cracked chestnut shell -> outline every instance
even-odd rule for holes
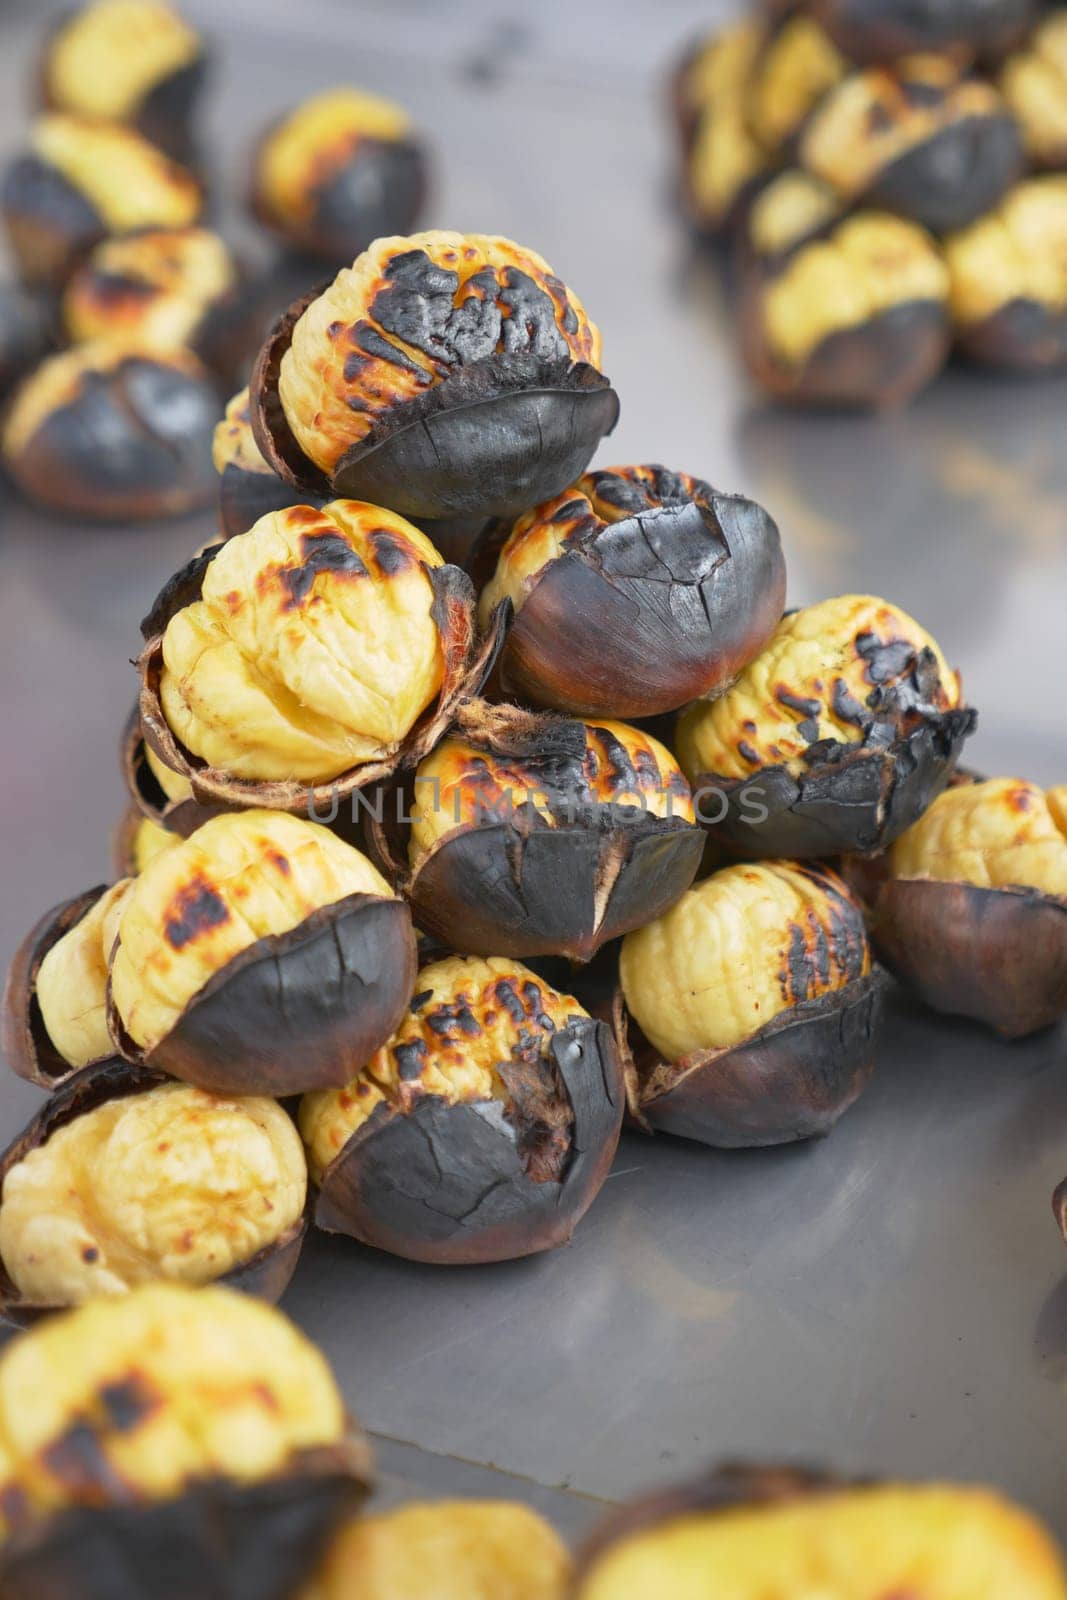
[[[322,91],[277,119],[261,137],[254,154],[250,205],[257,218],[290,246],[333,267],[356,257],[377,239],[411,233],[424,203],[428,181],[426,149],[403,108],[378,96],[348,87]]]
[[[950,1600],[962,1590],[989,1600],[1009,1593],[1021,1600],[1063,1600],[1067,1585],[1062,1556],[1047,1530],[1029,1513],[989,1489],[968,1484],[857,1481],[795,1465],[727,1463],[683,1485],[639,1498],[611,1515],[580,1552],[571,1600],[631,1600],[635,1595],[730,1594],[732,1600],[781,1600],[808,1585],[830,1600],[856,1593],[857,1573],[871,1595],[922,1594],[924,1600]]]
[[[322,826],[283,813],[251,810],[215,816],[175,847],[156,856],[135,882],[119,920],[107,986],[112,1037],[123,1055],[214,1093],[286,1095],[348,1081],[357,1066],[390,1036],[409,1001],[417,963],[410,913],[364,856]]]
[[[719,693],[766,643],[780,617],[785,595],[785,566],[777,526],[763,508],[742,496],[720,493],[701,480],[655,464],[592,471],[563,493],[521,516],[504,538],[496,568],[480,599],[480,616],[487,626],[500,602],[511,601],[512,618],[496,665],[502,694],[581,716],[647,717],[674,710],[691,699]]]
[[[34,503],[61,516],[121,521],[185,514],[209,504],[216,489],[210,450],[220,400],[214,380],[191,352],[119,346],[102,341],[82,345],[49,357],[17,388],[1,435],[3,464],[19,489]]]
[[[39,100],[44,107],[107,123],[128,124],[173,158],[195,162],[194,118],[210,64],[204,40],[174,8],[157,0],[93,0],[90,4],[68,8],[48,30],[39,67]]]
[[[0,1357],[0,1413],[3,1423],[4,1540],[0,1548],[0,1586],[11,1600],[184,1600],[194,1595],[220,1600],[287,1600],[316,1567],[336,1528],[360,1506],[370,1487],[370,1448],[346,1413],[336,1384],[322,1356],[286,1318],[263,1302],[225,1288],[152,1285],[45,1319],[7,1345]]]
[[[1025,371],[1046,371],[1062,367],[1067,360],[1067,177],[1048,174],[1026,180],[1009,191],[995,210],[945,241],[945,256],[950,278],[950,306],[958,345],[967,356],[983,365]]]
[[[1006,102],[1019,124],[1025,150],[1031,164],[1041,170],[1058,170],[1067,166],[1067,7],[1050,7],[1021,47],[1004,62],[997,81]]]
[[[785,616],[767,648],[717,702],[691,705],[678,722],[676,752],[694,791],[697,815],[715,840],[736,855],[805,857],[874,852],[886,846],[916,820],[948,782],[964,742],[976,725],[977,713],[963,704],[960,682],[931,636],[904,611],[877,597],[846,594]]]
[[[1020,779],[1002,778],[955,785],[939,796],[921,818],[856,882],[870,909],[873,941],[880,958],[899,980],[935,1011],[977,1019],[1007,1038],[1020,1038],[1067,1016],[1067,788],[1047,790]]]
[[[162,1074],[115,1059],[81,1071],[56,1093],[0,1158],[0,1320],[21,1327],[50,1312],[151,1281],[223,1282],[273,1302],[282,1297],[295,1269],[308,1227],[306,1166],[298,1135],[282,1108],[272,1101],[223,1099],[168,1081]],[[231,1266],[211,1267],[221,1252],[235,1256]]]
[[[892,63],[902,57],[926,53],[955,52],[969,59],[972,55],[997,56],[1024,31],[1035,10],[1033,0],[933,0],[841,0],[810,0],[810,10],[847,56],[859,64]]]
[[[565,1244],[605,1181],[618,1141],[626,1095],[612,1031],[514,960],[449,957],[420,970],[408,1012],[392,1038],[343,1090],[308,1095],[301,1104],[300,1121],[318,1194],[316,1225],[408,1259],[440,1264],[470,1264],[518,1258]]]
[[[852,74],[831,90],[809,120],[798,145],[801,164],[835,188],[845,202],[892,211],[938,233],[963,227],[994,205],[1023,170],[1023,153],[1016,121],[992,83],[962,74],[951,57],[924,55],[909,58],[892,70],[875,66]]]
[[[601,437],[615,427],[619,400],[600,370],[600,334],[575,296],[536,252],[498,237],[434,231],[378,240],[326,288],[296,303],[278,322],[261,350],[251,381],[252,421],[257,443],[275,472],[320,494],[352,495],[419,519],[513,515],[567,487],[584,470]]]
[[[105,236],[146,227],[184,228],[196,222],[202,210],[203,192],[195,177],[130,128],[54,112],[38,119],[31,129],[29,149],[8,165],[0,185],[0,210],[20,276],[28,285],[60,289],[79,260]]]
[[[749,18],[733,22],[689,48],[675,72],[672,91],[673,106],[680,137],[680,183],[683,204],[692,224],[701,234],[713,239],[729,234],[760,185],[774,169],[774,159],[755,136],[748,119],[748,86],[766,35],[762,23]]]
[[[668,912],[624,938],[620,958],[620,991],[615,1003],[616,1030],[624,1044],[634,1118],[649,1131],[670,1133],[714,1146],[733,1148],[781,1144],[826,1134],[860,1094],[871,1074],[885,978],[873,969],[861,908],[841,879],[818,864],[774,861],[727,867],[696,883]]]
[[[647,735],[620,722],[589,723],[473,701],[463,708],[453,729],[399,789],[387,790],[370,826],[382,868],[411,904],[418,927],[454,951],[478,955],[531,956],[557,954],[588,961],[602,945],[664,909],[688,888],[700,864],[704,834],[695,825],[688,786],[669,751]]]
[[[142,820],[174,836],[187,837],[204,822],[225,807],[204,805],[194,799],[189,781],[163,764],[142,733],[139,703],[135,703],[123,729],[119,750],[120,768],[128,795]],[[124,833],[122,842],[124,848],[133,842]]]

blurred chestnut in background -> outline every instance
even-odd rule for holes
[[[365,857],[322,826],[283,813],[252,810],[214,816],[174,848],[158,854],[135,881],[118,921],[108,984],[111,1035],[125,1056],[217,1094],[287,1094],[346,1081],[392,1032],[408,1005],[415,971],[415,948],[409,910]]]
[[[252,206],[257,218],[293,247],[334,267],[353,259],[379,238],[411,233],[423,204],[427,185],[427,161],[424,147],[403,108],[378,96],[348,87],[322,91],[277,120],[262,137],[255,152],[252,185]]]
[[[785,1143],[827,1133],[863,1089],[873,1068],[874,1039],[881,1006],[883,977],[873,970],[862,911],[842,880],[820,865],[776,861],[726,867],[699,882],[662,916],[625,936],[620,957],[621,996],[629,1019],[629,1048],[636,1074],[635,1117],[647,1127],[718,1146],[743,1147]]]
[[[1036,0],[809,0],[810,8],[841,49],[860,65],[895,61],[900,58],[926,52],[958,52],[964,57],[996,55],[1022,35],[1034,13]]]
[[[694,820],[688,785],[669,750],[644,733],[619,722],[587,723],[473,700],[463,708],[453,729],[397,791],[386,791],[380,823],[372,823],[382,867],[411,903],[417,925],[452,950],[486,956],[560,954],[585,962],[604,943],[657,914],[685,892],[700,864],[704,837]]]
[[[293,1121],[277,1102],[265,1097],[216,1097],[118,1060],[81,1072],[54,1096],[0,1158],[0,1319],[22,1325],[45,1313],[166,1279],[192,1284],[221,1281],[276,1301],[293,1275],[307,1228],[307,1173],[303,1147]]]
[[[409,1259],[445,1264],[479,1263],[520,1257],[565,1244],[607,1177],[619,1137],[625,1097],[618,1055],[610,1030],[514,960],[449,957],[420,970],[409,1009],[389,1043],[369,1058],[344,1089],[305,1095],[299,1117],[313,1178],[321,1188],[314,1219],[319,1226]]]
[[[689,50],[675,73],[673,89],[674,109],[679,128],[682,154],[681,177],[682,198],[689,218],[696,230],[712,238],[727,232],[742,213],[760,183],[773,171],[773,160],[752,132],[747,115],[747,92],[751,74],[765,36],[765,29],[752,18],[733,22]]]
[[[220,403],[215,382],[192,352],[96,341],[50,356],[19,385],[7,416],[0,445],[4,468],[27,498],[49,511],[85,519],[123,521],[188,513],[210,503],[216,486],[210,450]]]
[[[335,1529],[360,1507],[370,1484],[370,1447],[345,1412],[339,1390],[323,1357],[285,1317],[262,1302],[228,1288],[153,1284],[43,1320],[7,1345],[0,1356],[0,1388],[8,1418],[4,1460],[5,1534],[0,1550],[0,1587],[9,1600],[145,1600],[187,1600],[194,1595],[224,1600],[288,1600],[319,1563]]]
[[[995,210],[944,242],[950,281],[950,306],[959,347],[972,359],[984,365],[1021,370],[1050,370],[1067,363],[1067,176],[1046,174],[1025,181],[1010,190]]]
[[[71,277],[62,299],[62,316],[67,335],[72,342],[98,339],[164,350],[190,348],[210,367],[228,378],[245,369],[257,346],[261,320],[252,293],[228,247],[219,235],[201,227],[177,229],[147,229],[102,241]]]
[[[442,231],[377,241],[321,293],[289,308],[262,349],[251,382],[252,423],[258,445],[275,472],[318,493],[351,495],[420,519],[514,515],[572,484],[618,416],[618,399],[600,370],[600,336],[579,302],[539,255],[506,239]]]
[[[473,588],[464,573],[444,563],[427,537],[400,517],[364,502],[339,500],[319,509],[303,504],[264,516],[246,533],[210,548],[168,583],[142,627],[147,641],[140,659],[142,731],[164,766],[189,781],[193,798],[202,805],[264,805],[333,819],[342,798],[420,757],[439,739],[461,697],[479,687],[491,639],[475,650]]]
[[[1002,97],[990,83],[963,74],[950,57],[924,55],[898,63],[895,69],[875,68],[854,72],[828,93],[809,120],[798,145],[801,164],[832,186],[845,202],[889,210],[938,232],[960,228],[993,206],[1022,170],[1023,154],[1017,125]]]
[[[1067,1590],[1067,1572],[1053,1538],[1032,1515],[990,1490],[969,1484],[860,1482],[793,1466],[729,1464],[679,1487],[640,1498],[613,1513],[580,1551],[573,1600],[633,1600],[637,1596],[729,1594],[732,1600],[761,1600],[811,1582],[820,1584],[827,1596],[854,1591],[859,1573],[869,1595],[906,1595],[920,1573],[923,1595],[938,1600],[965,1592],[979,1600],[1062,1600]]]
[[[754,58],[744,96],[746,118],[762,148],[777,159],[789,150],[811,114],[823,98],[846,74],[850,66],[820,24],[807,12],[798,7],[789,9],[778,23],[770,28]]]
[[[1002,778],[953,786],[940,795],[884,858],[876,859],[855,881],[869,902],[876,950],[895,976],[935,1010],[978,1019],[1008,1038],[1022,1037],[1067,1015],[1067,788],[1042,789],[1021,779]]]
[[[1042,169],[1059,169],[1067,166],[1067,7],[1053,7],[1043,14],[1029,37],[1005,63],[998,78],[1000,89],[1008,106],[1018,121],[1026,154],[1033,165]]]
[[[847,594],[786,615],[767,647],[719,700],[691,705],[679,721],[676,747],[681,765],[700,801],[696,812],[717,841],[738,854],[761,857],[834,855],[845,851],[872,852],[888,844],[914,822],[946,784],[977,714],[963,705],[959,677],[948,666],[936,642],[904,611],[876,597]]]
[[[31,128],[29,150],[8,165],[0,187],[0,210],[20,277],[28,284],[59,289],[82,256],[105,236],[145,228],[184,228],[196,222],[202,209],[203,193],[196,178],[131,129],[55,112],[38,119]]]
[[[485,628],[502,600],[510,601],[513,615],[497,665],[501,692],[536,704],[588,716],[645,717],[675,709],[691,698],[719,693],[767,640],[780,618],[785,592],[785,568],[777,526],[763,508],[742,496],[720,493],[701,480],[655,465],[618,467],[589,473],[566,491],[522,515],[502,542],[496,570],[480,597],[480,618]]]
[[[202,37],[175,9],[157,0],[91,0],[88,4],[68,10],[48,33],[40,69],[40,95],[45,107],[105,122],[129,124],[170,155],[185,161],[196,155],[192,123],[207,71],[207,53]]]
[[[29,290],[17,283],[0,284],[0,400],[4,399],[18,381],[54,348],[56,341],[54,310],[46,294]]]

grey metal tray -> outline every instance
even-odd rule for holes
[[[973,1027],[937,1020],[900,1001],[892,1005],[873,1086],[826,1143],[774,1152],[718,1154],[676,1141],[625,1138],[614,1173],[570,1249],[497,1269],[432,1270],[321,1238],[307,1251],[286,1306],[328,1350],[356,1413],[379,1436],[388,1492],[514,1493],[546,1508],[568,1532],[586,1525],[598,1499],[613,1499],[724,1455],[790,1455],[872,1472],[989,1478],[1036,1507],[1067,1537],[1067,1260],[1048,1203],[1067,1167],[1067,1073],[1062,1032],[1005,1047]],[[487,0],[303,0],[299,8],[274,0],[188,1],[223,46],[209,125],[232,195],[253,129],[291,99],[347,74],[406,100],[439,141],[439,178],[432,223],[508,233],[540,248],[586,301],[604,331],[606,365],[623,397],[622,421],[600,460],[662,460],[763,500],[784,531],[793,603],[858,588],[883,593],[920,616],[959,666],[983,720],[967,759],[988,771],[1067,780],[1063,626],[1067,576],[1067,382],[1022,383],[954,372],[906,414],[881,419],[803,418],[763,409],[735,370],[729,304],[672,212],[661,75],[687,36],[716,13],[696,0],[540,0],[536,8]],[[119,530],[52,525],[5,496],[0,513],[0,663],[4,829],[0,961],[44,907],[109,874],[107,836],[123,804],[113,751],[133,691],[138,619],[161,582],[210,532],[212,518]],[[0,13],[0,151],[18,140],[34,41],[48,7],[24,1]],[[0,1076],[0,1137],[10,1138],[37,1104],[33,1090]]]

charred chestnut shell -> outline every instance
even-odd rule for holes
[[[54,348],[56,341],[53,309],[46,295],[35,293],[16,284],[0,285],[0,399],[4,399],[16,383]]]
[[[105,885],[98,885],[48,910],[31,929],[17,949],[8,969],[3,996],[2,1051],[9,1067],[19,1076],[48,1091],[58,1088],[78,1072],[59,1052],[47,1032],[36,995],[37,976],[46,955],[92,908],[107,891]]]
[[[564,493],[521,519],[504,545],[496,575],[481,605],[508,592],[506,573],[511,549],[546,541],[547,563],[524,584],[496,666],[501,692],[507,696],[579,715],[643,718],[674,710],[691,699],[718,694],[762,647],[777,624],[784,603],[785,567],[777,526],[763,508],[742,496],[719,493],[702,481],[653,465],[592,472]]]
[[[685,891],[698,870],[703,850],[703,832],[681,814],[689,793],[679,772],[675,813],[660,817],[640,803],[641,777],[624,745],[607,730],[600,730],[617,763],[616,774],[627,795],[616,805],[589,786],[587,728],[579,722],[474,701],[463,708],[453,729],[459,761],[477,786],[495,765],[502,774],[504,805],[498,812],[488,791],[483,815],[455,821],[411,867],[408,857],[408,828],[397,819],[409,816],[421,777],[415,774],[385,791],[370,823],[374,850],[384,871],[410,901],[418,927],[460,953],[525,957],[555,953],[586,962],[606,942],[657,915]],[[505,788],[519,772],[546,803],[543,808],[525,799],[509,805]],[[666,772],[655,782],[670,783]]]
[[[144,1067],[137,1067],[117,1058],[80,1070],[58,1090],[0,1157],[0,1192],[8,1173],[32,1151],[47,1143],[56,1131],[107,1102],[141,1093],[168,1081],[163,1074]],[[248,1260],[216,1281],[271,1302],[280,1300],[296,1268],[311,1219],[307,1209],[299,1221]],[[0,1261],[0,1322],[21,1328],[63,1307],[27,1303]]]
[[[417,520],[515,515],[564,488],[582,474],[600,439],[615,427],[619,401],[605,376],[587,360],[575,360],[556,322],[552,298],[520,268],[507,269],[509,287],[503,291],[496,282],[482,300],[468,297],[457,307],[461,279],[450,265],[439,265],[421,244],[433,236],[416,234],[382,264],[381,283],[367,312],[347,330],[351,370],[381,362],[384,384],[416,381],[417,393],[379,406],[369,428],[341,454],[328,478],[307,457],[296,440],[278,393],[280,367],[302,316],[319,296],[315,292],[298,301],[279,319],[260,352],[250,385],[253,430],[263,456],[280,476],[321,495],[327,493],[370,501]],[[507,339],[503,337],[499,294],[523,301],[523,315],[509,315]],[[464,237],[456,235],[457,244],[437,249],[443,261],[459,261]],[[406,355],[381,336],[383,328],[400,336],[416,353]],[[566,293],[559,279],[551,279],[555,294]]]
[[[812,0],[811,10],[841,48],[855,63],[891,62],[905,56],[929,52],[956,51],[986,55],[1000,53],[1024,31],[1034,11],[1032,0],[993,0],[992,5],[978,0],[892,0],[887,4],[882,0]]]
[[[132,520],[188,513],[210,503],[216,488],[210,448],[219,405],[217,386],[193,356],[88,345],[52,357],[25,380],[15,396],[4,434],[4,466],[22,492],[39,506],[62,515],[105,520]]]

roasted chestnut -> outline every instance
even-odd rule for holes
[[[299,1117],[312,1175],[320,1190],[314,1218],[319,1226],[409,1259],[442,1264],[478,1263],[517,1258],[565,1244],[603,1184],[617,1146],[626,1096],[612,1031],[514,960],[449,957],[420,970],[409,1009],[390,1042],[370,1057],[344,1089],[305,1095]]]
[[[194,177],[131,129],[58,113],[43,116],[32,126],[29,150],[9,166],[0,185],[0,209],[20,276],[29,284],[60,288],[80,258],[105,236],[145,227],[183,228],[196,222],[202,207],[202,190]]]
[[[947,309],[948,275],[943,258],[930,236],[917,225],[881,212],[860,212],[836,223],[824,190],[782,180],[767,190],[750,234],[764,257],[752,260],[743,280],[740,324],[744,362],[755,381],[778,398],[806,405],[879,408],[904,404],[942,369],[951,343]],[[795,212],[791,206],[801,192],[806,204]]]
[[[1067,787],[1046,791],[1021,779],[1001,778],[948,788],[859,883],[871,907],[874,944],[881,959],[899,979],[935,1010],[978,1019],[1008,1038],[1022,1037],[1067,1015]]]
[[[157,855],[135,881],[118,921],[108,986],[111,1034],[124,1055],[212,1092],[285,1095],[345,1082],[398,1025],[411,996],[416,962],[410,914],[365,856],[318,824],[277,812],[251,810],[214,816],[174,848]]]
[[[304,504],[268,514],[244,534],[212,547],[167,585],[143,626],[141,715],[145,737],[165,766],[190,781],[194,799],[203,804],[258,804],[318,815],[342,796],[390,774],[401,760],[415,761],[440,738],[458,700],[480,684],[491,637],[475,653],[473,587],[464,573],[444,564],[429,539],[402,518],[365,502],[339,500],[318,509]]]
[[[964,57],[997,55],[1025,29],[1035,9],[1034,0],[807,0],[811,11],[840,47],[853,60],[863,65],[891,61],[925,52],[955,52]]]
[[[97,339],[163,350],[191,348],[207,365],[227,377],[245,368],[254,352],[260,322],[253,299],[230,250],[220,236],[202,227],[178,229],[147,229],[102,241],[73,275],[63,295],[62,315],[68,337],[74,342]]]
[[[81,1068],[110,1058],[115,1053],[108,1028],[106,987],[109,961],[122,910],[132,889],[132,878],[124,878],[109,888],[99,885],[47,911],[27,934],[9,966],[3,998],[3,1053],[12,1071],[45,1089],[56,1087]]]
[[[177,843],[180,836],[143,814],[137,806],[131,804],[124,812],[114,832],[112,840],[112,852],[115,869],[120,877],[135,876],[159,853]]]
[[[139,704],[135,704],[124,727],[120,745],[120,766],[129,796],[143,820],[174,836],[186,837],[221,808],[201,805],[193,798],[191,785],[188,779],[173,771],[163,763],[142,734]]]
[[[719,693],[766,642],[780,618],[785,592],[785,566],[776,524],[760,506],[740,495],[720,493],[701,480],[656,465],[623,467],[591,472],[561,494],[521,516],[504,541],[495,573],[481,595],[479,615],[487,628],[499,603],[509,600],[514,614],[498,662],[500,690],[522,700],[584,716],[646,717],[673,710],[692,698]]]
[[[17,283],[0,284],[0,400],[4,400],[16,383],[54,348],[56,337],[52,307],[46,294],[29,290]]]
[[[313,490],[360,497],[411,517],[438,518],[514,515],[562,490],[584,470],[598,442],[617,421],[618,399],[600,370],[600,335],[576,298],[538,254],[502,238],[443,232],[379,239],[322,292],[297,303],[279,320],[261,352],[251,380],[252,426],[261,451],[278,474]]]
[[[386,794],[372,825],[383,867],[411,903],[416,924],[451,950],[479,955],[530,956],[561,953],[581,962],[590,959],[601,945],[664,910],[688,888],[700,864],[704,837],[694,820],[689,789],[672,755],[657,740],[621,722],[588,723],[475,701],[462,708],[457,724],[402,787]]]
[[[279,1299],[293,1274],[306,1230],[307,1171],[303,1148],[293,1121],[277,1102],[266,1097],[220,1098],[117,1060],[82,1072],[55,1095],[0,1159],[0,1318],[22,1324],[45,1312],[124,1292],[159,1279],[198,1284],[221,1280],[269,1299]]]
[[[976,713],[962,704],[960,681],[929,634],[902,610],[876,597],[847,594],[786,615],[768,646],[719,700],[694,704],[680,718],[676,752],[694,791],[697,815],[717,840],[735,853],[754,857],[834,855],[846,851],[868,853],[883,848],[914,822],[947,783],[963,743],[977,722]]]
[[[752,19],[733,22],[688,52],[676,74],[674,97],[682,144],[682,194],[690,220],[700,232],[714,238],[729,231],[742,213],[753,194],[774,168],[773,158],[758,142],[747,118],[747,93],[749,81],[764,38],[764,28]]]
[[[0,1589],[7,1600],[183,1600],[195,1595],[218,1600],[288,1600],[316,1567],[336,1528],[359,1507],[369,1488],[369,1448],[346,1414],[337,1386],[321,1354],[278,1312],[260,1301],[224,1288],[154,1284],[46,1319],[7,1345],[0,1356],[0,1410],[3,1420],[3,1539],[0,1545]]]
[[[1038,168],[1059,169],[1067,166],[1067,6],[1048,10],[1024,45],[1004,63],[998,82],[1006,103],[1017,119],[1028,159]]]
[[[137,128],[146,138],[178,159],[187,160],[196,153],[191,123],[207,72],[207,55],[202,37],[173,9],[159,0],[93,0],[89,4],[68,11],[49,33],[40,72],[41,99],[47,107],[106,122],[128,124]]]
[[[950,306],[959,347],[972,359],[986,365],[1023,370],[1049,370],[1067,363],[1067,176],[1046,174],[1020,183],[1005,196],[996,210],[944,241],[950,280]]]
[[[191,352],[119,345],[97,340],[49,357],[18,387],[2,432],[2,462],[19,489],[42,508],[66,516],[104,520],[131,520],[188,513],[210,503],[216,487],[210,448],[219,405],[215,382]]]
[[[820,864],[773,861],[729,866],[700,881],[663,915],[624,938],[620,956],[621,997],[617,1012],[620,1033],[629,1035],[635,1119],[648,1128],[728,1148],[781,1144],[826,1134],[860,1094],[871,1074],[885,978],[873,970],[862,910],[842,880]]]
[[[729,1595],[731,1600],[765,1600],[808,1592],[833,1600],[854,1595],[923,1596],[923,1600],[954,1600],[963,1594],[982,1600],[1065,1600],[1067,1571],[1051,1535],[1033,1516],[990,1490],[969,1484],[861,1482],[790,1466],[730,1464],[688,1484],[641,1499],[613,1514],[580,1554],[572,1600],[633,1600],[637,1597]]]
[[[807,12],[793,8],[768,33],[755,57],[745,95],[746,115],[761,147],[776,157],[789,148],[822,98],[846,75],[849,65],[820,24]]]
[[[828,93],[811,117],[798,143],[801,164],[833,186],[845,201],[890,210],[938,232],[961,228],[992,206],[1020,174],[1024,159],[1016,121],[992,84],[963,74],[951,57],[913,56],[892,69],[874,68],[854,72]]]
[[[525,1505],[503,1501],[442,1500],[429,1503],[412,1503],[388,1512],[356,1517],[338,1534],[312,1586],[304,1593],[303,1600],[564,1600],[571,1571],[571,1560],[557,1533],[544,1519]]]
[[[739,258],[742,272],[772,277],[805,246],[830,237],[846,215],[846,207],[832,187],[797,166],[785,169],[767,183],[752,201],[739,234]]]
[[[276,121],[262,137],[255,152],[251,203],[256,216],[290,245],[333,266],[353,259],[379,238],[411,233],[421,210],[427,186],[426,154],[406,112],[392,101],[352,88],[337,88],[317,94]]]
[[[327,502],[277,476],[261,454],[253,434],[250,419],[249,391],[247,386],[228,401],[223,419],[216,426],[213,444],[213,459],[219,478],[219,525],[222,536],[228,538],[247,532],[264,515],[293,505],[308,504],[320,507]]]

